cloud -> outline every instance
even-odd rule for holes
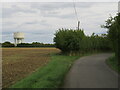
[[[77,22],[75,12],[73,7],[73,3],[38,3],[32,2],[30,3],[4,3],[2,10],[2,15],[3,15],[2,19],[3,19],[2,23],[3,29],[3,41],[4,41],[8,40],[13,42],[13,32],[17,32],[17,31],[26,33],[25,34],[25,42],[30,42],[37,41],[47,43],[53,43],[53,41],[54,33],[60,28],[71,28],[76,29],[77,25]],[[89,35],[93,33],[93,32],[98,33],[105,33],[107,29],[103,29],[99,26],[103,24],[104,24],[110,13],[113,17],[117,12],[117,3],[93,3],[89,2],[85,3],[86,2],[82,2],[80,3],[75,3],[77,12],[78,13],[78,17],[81,23],[80,26],[82,28],[85,30],[85,34]]]
[[[1,0],[1,2],[73,2],[73,0],[8,0],[10,1],[6,0]],[[74,2],[118,2],[120,0],[113,0],[115,1],[111,0],[74,0]]]

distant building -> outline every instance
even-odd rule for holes
[[[15,32],[14,35],[14,43],[16,47],[17,45],[18,44],[23,43],[24,37],[24,33],[20,32]]]

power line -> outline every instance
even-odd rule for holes
[[[73,1],[73,5],[76,17],[78,24],[77,30],[78,29],[79,31],[80,23],[77,12],[74,0]]]
[[[77,12],[74,0],[73,1],[73,5],[76,17],[77,21],[79,21]]]

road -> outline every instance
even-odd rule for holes
[[[113,54],[107,53],[102,53],[100,54],[95,54],[90,56],[86,56],[81,58],[75,62],[70,70],[66,76],[64,83],[65,84],[61,87],[64,88],[117,88],[118,86],[118,74],[114,71],[112,70],[106,65],[105,60]]]

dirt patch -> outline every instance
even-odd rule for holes
[[[2,57],[3,61],[2,67],[3,71],[2,73],[3,75],[2,80],[3,88],[9,87],[9,86],[13,84],[32,73],[32,72],[37,71],[35,70],[43,66],[49,62],[50,58],[50,53],[61,52],[58,49],[54,48],[4,48],[3,50],[2,48],[3,59]]]

